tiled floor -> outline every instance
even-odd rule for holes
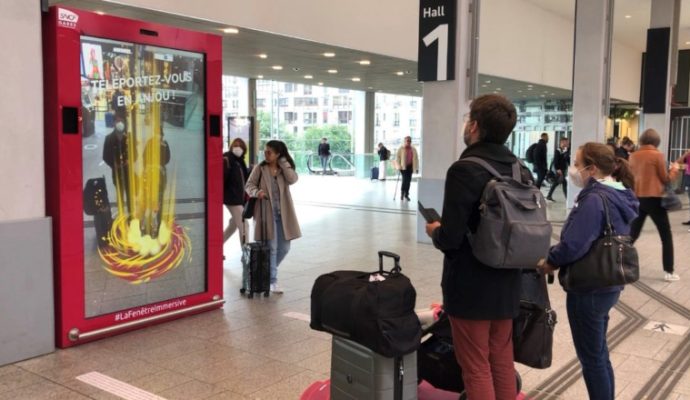
[[[224,269],[226,306],[222,309],[92,343],[0,368],[0,399],[114,399],[118,397],[74,379],[80,374],[96,371],[168,399],[296,399],[311,382],[328,378],[330,363],[330,339],[328,335],[310,330],[307,322],[285,316],[289,312],[309,314],[311,285],[319,274],[338,269],[373,269],[377,266],[376,251],[384,248],[401,254],[403,271],[410,277],[417,290],[419,309],[441,298],[439,287],[442,255],[431,246],[415,242],[415,195],[410,203],[392,200],[395,181],[372,182],[350,178],[304,176],[293,189],[304,237],[292,243],[292,249],[280,269],[280,282],[287,289],[286,294],[248,300],[238,294],[240,276],[239,245],[236,237],[225,245],[226,259]],[[688,210],[671,214],[676,252],[677,270],[683,280],[669,284],[662,280],[660,243],[652,223],[648,221],[638,247],[642,264],[642,278],[639,284],[626,288],[619,305],[611,314],[610,339],[612,358],[617,380],[616,392],[619,399],[690,399],[690,333],[679,335],[642,329],[650,320],[690,327],[690,233],[680,223],[688,218]],[[537,398],[586,399],[586,393],[574,355],[564,304],[564,293],[557,284],[550,288],[552,304],[560,316],[555,337],[553,366],[546,370],[533,370],[517,365],[523,379],[525,393]],[[557,203],[550,205],[551,219],[562,222],[565,216],[562,198],[557,190]]]

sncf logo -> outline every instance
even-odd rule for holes
[[[79,18],[77,14],[71,11],[63,9],[58,9],[58,25],[62,27],[75,29]]]

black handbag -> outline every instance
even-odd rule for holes
[[[682,203],[678,195],[673,189],[671,185],[666,185],[664,194],[661,200],[661,207],[668,211],[677,211],[682,209]]]
[[[585,256],[566,267],[559,273],[559,281],[565,290],[584,291],[629,284],[635,282],[639,279],[639,264],[638,253],[633,245],[631,236],[616,235],[610,220],[608,201],[604,195],[599,194],[603,202],[606,220],[606,224],[603,236],[595,241]]]
[[[379,270],[372,273],[357,271],[337,271],[322,275],[316,279],[311,294],[311,318],[310,327],[315,330],[324,331],[356,342],[385,357],[399,357],[413,352],[418,349],[421,339],[421,328],[419,320],[414,310],[416,299],[416,292],[409,279],[400,272],[399,255],[384,251],[379,251]],[[389,272],[383,270],[383,256],[392,257],[395,261],[394,268]]]
[[[553,335],[557,321],[557,313],[551,309],[544,275],[537,273],[523,273],[523,281],[530,287],[534,287],[539,293],[531,293],[528,299],[521,300],[519,315],[513,321],[513,339],[514,361],[533,368],[544,369],[550,367],[552,362]],[[525,281],[533,280],[533,285]]]
[[[242,214],[242,218],[246,220],[247,219],[252,219],[253,217],[257,199],[257,197],[250,197],[245,203]],[[258,186],[260,190],[260,187],[262,175],[261,167],[259,166],[258,166],[260,173],[259,181],[257,186]]]

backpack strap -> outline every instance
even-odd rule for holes
[[[499,179],[503,179],[506,177],[497,172],[497,170],[486,161],[480,158],[476,157],[468,157],[460,160],[461,161],[468,161],[480,165],[492,175]],[[517,161],[512,164],[512,179],[518,182],[522,182],[521,165],[520,161]]]

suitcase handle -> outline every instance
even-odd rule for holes
[[[394,266],[389,273],[397,273],[401,272],[400,260],[400,256],[398,254],[387,251],[381,250],[378,251],[379,261],[379,272],[384,274],[383,264],[383,260],[384,256],[389,257],[394,259]]]

